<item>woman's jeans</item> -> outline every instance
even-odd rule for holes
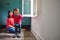
[[[15,28],[11,27],[7,28],[7,30],[11,33],[15,33]]]
[[[21,32],[21,28],[19,24],[15,23],[14,29],[13,27],[10,27],[6,29],[11,33],[19,34],[18,33],[20,34]]]

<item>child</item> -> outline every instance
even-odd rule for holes
[[[12,17],[13,13],[10,11],[8,11],[8,17],[6,21],[6,29],[10,32],[14,33],[15,31],[14,23],[14,19]]]
[[[18,32],[20,34],[21,30],[20,23],[21,25],[21,21],[23,17],[22,16],[19,12],[19,9],[14,9],[13,11],[13,15],[12,16],[14,19],[15,31],[16,36],[19,37],[21,36],[17,35]],[[18,30],[19,30],[20,31],[18,31]]]

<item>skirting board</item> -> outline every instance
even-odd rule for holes
[[[35,33],[36,32],[31,29],[31,31],[36,38],[38,40],[45,40],[40,36],[39,36]]]

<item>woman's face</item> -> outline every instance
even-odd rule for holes
[[[14,14],[12,12],[9,13],[10,17]]]

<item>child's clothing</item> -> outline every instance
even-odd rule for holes
[[[14,22],[15,30],[16,36],[18,36],[17,33],[21,33],[21,29],[20,24],[23,17],[21,17],[23,16],[19,14],[18,16],[14,15],[11,16],[14,18]]]
[[[16,35],[18,31],[19,34],[21,32],[21,28],[19,24],[15,23],[15,31]]]
[[[23,17],[21,17],[23,16],[19,14],[18,16],[12,15],[12,16],[14,19],[14,24],[15,22],[19,24],[20,24]]]

